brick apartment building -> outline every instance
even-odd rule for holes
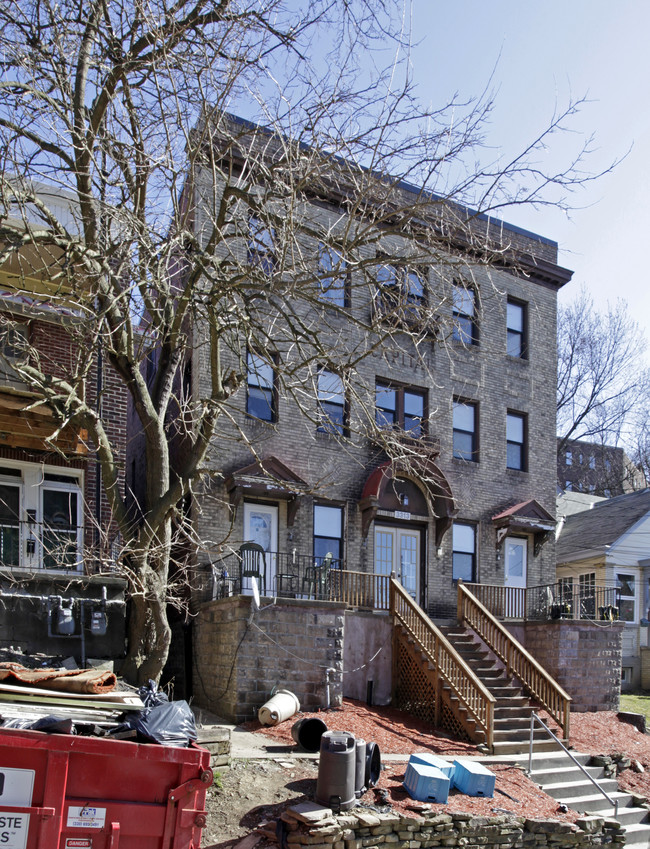
[[[608,498],[644,489],[647,485],[643,472],[630,459],[623,448],[580,440],[570,440],[564,445],[558,440],[557,472],[559,488],[567,491],[582,492]]]
[[[85,432],[68,427],[58,431],[48,407],[38,404],[38,396],[18,378],[13,366],[31,356],[37,356],[46,370],[65,375],[68,362],[80,353],[73,333],[74,313],[59,300],[51,298],[33,255],[15,256],[0,271],[0,342],[0,599],[0,648],[11,646],[24,651],[100,658],[123,656],[125,628],[124,580],[112,573],[115,536],[108,504],[101,485],[101,472]],[[104,406],[110,440],[125,453],[127,398],[113,372],[98,359],[99,366],[92,369],[85,388],[89,399]],[[48,193],[48,204],[63,207],[68,201]]]
[[[409,238],[391,231],[357,248],[355,263],[332,265],[332,251],[324,250],[317,233],[333,233],[349,215],[338,191],[305,202],[300,211],[310,226],[294,237],[313,268],[313,302],[303,309],[328,329],[334,344],[329,358],[314,356],[314,368],[303,367],[305,394],[283,393],[281,376],[293,368],[292,351],[279,345],[273,357],[261,354],[243,338],[224,353],[224,372],[245,362],[247,386],[233,396],[228,422],[223,419],[209,456],[214,480],[197,499],[193,518],[200,538],[214,541],[214,547],[199,556],[204,570],[212,565],[228,593],[233,555],[244,541],[256,541],[268,552],[264,593],[274,595],[290,563],[314,564],[332,554],[332,565],[363,572],[395,573],[419,604],[434,617],[454,616],[457,580],[524,587],[554,582],[556,329],[557,292],[572,276],[557,264],[557,243],[524,230],[476,215],[470,225],[472,233],[505,249],[498,264],[486,263],[475,249],[454,250],[453,269],[438,257],[409,263]],[[390,321],[390,304],[396,292],[412,306],[436,300],[438,329],[420,335],[392,333],[356,364],[353,390],[330,365],[342,340],[360,346],[374,315]],[[251,214],[228,249],[257,273],[266,264],[271,292],[276,273],[274,233]],[[193,329],[190,389],[195,402],[208,394],[208,355],[205,331],[199,323]],[[196,233],[202,233],[213,186],[209,168],[199,172],[192,187]],[[418,189],[402,183],[393,188],[397,206],[418,202]],[[233,172],[225,168],[218,179],[217,199]],[[387,452],[382,433],[401,445],[402,452]],[[369,418],[377,425],[374,431],[359,424]],[[305,585],[292,586],[298,596]]]

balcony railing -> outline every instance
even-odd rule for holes
[[[389,576],[346,570],[344,561],[289,552],[267,552],[264,565],[265,573],[258,583],[259,592],[271,597],[340,602],[352,607],[379,610],[389,610]],[[252,594],[252,585],[250,577],[242,576],[241,561],[236,550],[211,563],[211,574],[207,583],[200,592],[201,601],[207,601],[238,594]]]
[[[566,619],[610,620],[618,619],[619,611],[620,591],[614,587],[597,586],[583,587],[561,583],[548,584],[522,588],[482,584],[465,584],[466,588],[498,619],[537,620]]]

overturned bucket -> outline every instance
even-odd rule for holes
[[[319,718],[305,717],[295,722],[291,729],[291,733],[293,740],[305,750],[314,753],[320,751],[321,737],[327,730],[326,724]]]
[[[381,764],[381,759],[379,746],[374,742],[368,742],[366,745],[366,757],[365,780],[365,785],[368,789],[376,786],[380,778]]]
[[[280,689],[258,710],[258,720],[263,725],[276,725],[284,720],[288,719],[300,710],[300,704],[297,697],[291,691]]]

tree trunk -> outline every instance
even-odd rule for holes
[[[167,659],[171,640],[171,631],[167,619],[166,596],[166,582],[149,566],[145,566],[146,571],[145,580],[147,588],[146,596],[141,592],[134,592],[131,598],[131,606],[128,624],[128,651],[122,670],[123,677],[130,683],[137,686],[146,685],[150,679],[158,683]]]

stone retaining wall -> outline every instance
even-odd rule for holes
[[[583,711],[619,710],[620,693],[623,622],[606,623],[583,620],[556,620],[549,622],[526,622],[523,642],[526,648],[556,681],[568,692],[572,699],[571,710]]]
[[[501,815],[492,817],[474,816],[470,813],[439,814],[429,809],[416,819],[392,813],[377,813],[355,810],[336,816],[328,809],[313,803],[306,803],[287,809],[282,815],[276,831],[274,822],[265,832],[267,837],[279,838],[293,849],[367,849],[384,846],[388,849],[427,849],[431,847],[462,847],[466,849],[483,849],[490,847],[521,849],[539,849],[573,847],[581,849],[610,845],[616,849],[625,845],[625,832],[615,820],[584,816],[574,824],[552,820]]]
[[[255,611],[251,607],[252,597],[236,596],[202,605],[194,620],[193,650],[194,654],[193,684],[196,704],[232,722],[238,723],[256,718],[258,709],[267,701],[275,689],[287,689],[296,694],[302,710],[309,712],[321,707],[340,706],[342,702],[344,607],[335,603],[285,599],[280,599]]]

